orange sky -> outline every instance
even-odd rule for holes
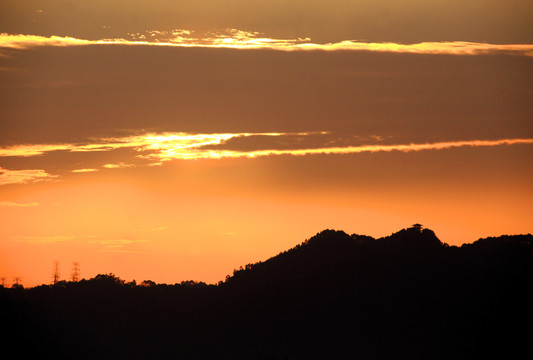
[[[192,279],[212,283],[224,279],[234,268],[274,256],[326,228],[380,237],[419,222],[434,230],[443,242],[459,245],[482,237],[532,232],[533,178],[533,75],[532,4],[524,1],[404,1],[302,2],[214,1],[0,1],[0,277],[21,277],[25,287],[51,282],[55,260],[60,262],[62,279],[70,278],[73,262],[80,263],[82,278],[111,272],[123,278],[171,283]]]

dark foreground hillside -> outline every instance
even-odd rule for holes
[[[245,266],[217,285],[189,282],[172,285],[145,282],[141,284],[127,283],[112,275],[100,275],[92,279],[26,289],[0,289],[2,325],[10,333],[4,340],[22,356],[34,354],[40,358],[61,359],[400,359],[476,359],[489,355],[510,358],[530,352],[533,294],[533,235],[526,235],[481,239],[471,244],[456,247],[443,244],[431,230],[415,226],[381,239],[330,230],[323,231],[300,245],[264,262]]]

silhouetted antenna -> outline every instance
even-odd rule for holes
[[[15,286],[19,286],[22,279],[22,277],[13,277],[14,285],[13,283],[14,288]]]
[[[74,262],[73,264],[72,277],[71,275],[72,282],[77,282],[79,281],[80,273],[79,263],[78,262]]]
[[[59,262],[57,261],[55,261],[54,264],[53,282],[54,285],[58,283],[60,278],[59,266]]]

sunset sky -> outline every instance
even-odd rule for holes
[[[110,272],[126,280],[173,283],[191,279],[215,284],[241,265],[267,259],[328,228],[381,237],[418,222],[433,230],[442,241],[457,246],[483,237],[533,232],[533,2],[522,0],[349,1],[245,0],[0,0],[0,277],[21,277],[25,287],[51,282],[55,261],[59,261],[62,279],[70,279],[73,261],[79,263],[83,279]]]

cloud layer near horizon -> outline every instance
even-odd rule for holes
[[[52,36],[48,37],[36,35],[14,34],[0,33],[0,48],[24,49],[37,46],[72,46],[105,45],[152,46],[240,49],[266,49],[286,51],[309,51],[313,50],[330,51],[358,51],[429,54],[470,55],[495,54],[508,54],[528,56],[533,56],[533,44],[495,44],[460,41],[438,42],[424,42],[412,44],[403,44],[388,42],[365,42],[350,40],[324,44],[312,43],[309,38],[301,39],[278,39],[262,37],[256,32],[248,32],[229,28],[226,33],[218,34],[206,37],[192,37],[189,30],[178,30],[168,33],[154,32],[158,35],[164,35],[161,40],[143,35],[133,34],[134,40],[129,40],[120,38],[112,39],[90,40],[71,37]]]

